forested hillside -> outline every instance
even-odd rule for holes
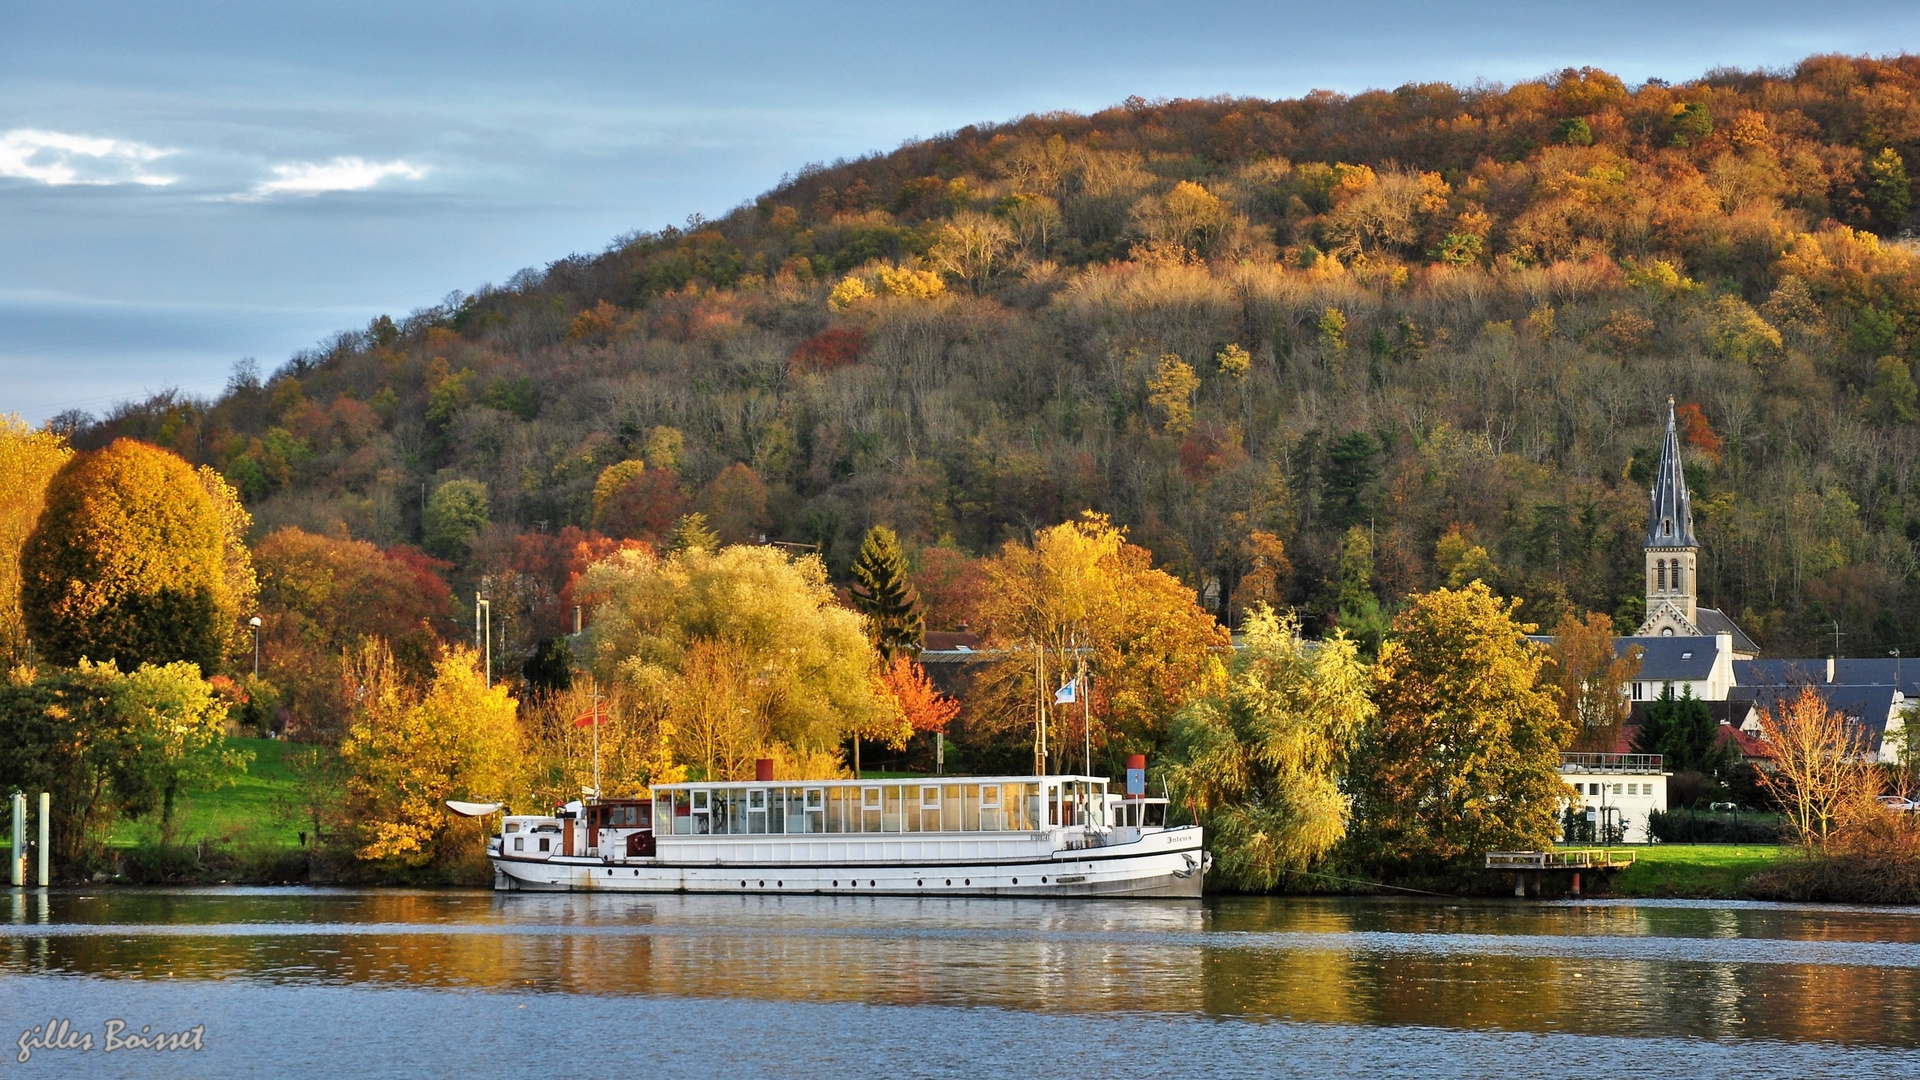
[[[1784,74],[1715,73],[1697,82],[1632,86],[1590,69],[1500,89],[1431,85],[1290,100],[1129,101],[1095,115],[1047,114],[963,130],[857,161],[806,169],[724,218],[646,233],[337,339],[263,377],[245,365],[216,402],[168,396],[58,423],[82,448],[137,436],[219,469],[244,496],[260,538],[283,526],[426,550],[462,596],[492,595],[497,649],[516,658],[572,624],[568,581],[621,538],[656,541],[691,509],[725,538],[819,544],[840,580],[873,523],[901,533],[936,630],[974,618],[975,557],[1090,508],[1107,514],[1226,621],[1260,598],[1297,607],[1311,631],[1339,622],[1367,639],[1410,591],[1481,576],[1543,625],[1572,610],[1637,622],[1647,485],[1670,395],[1680,403],[1701,551],[1701,601],[1728,610],[1772,653],[1826,650],[1837,621],[1846,653],[1880,653],[1920,642],[1916,460],[1920,455],[1920,262],[1904,240],[1920,153],[1920,60],[1818,57]],[[432,568],[415,553],[381,573],[399,583]]]

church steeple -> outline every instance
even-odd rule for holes
[[[1669,397],[1669,412],[1661,457],[1650,494],[1649,521],[1644,545],[1646,576],[1646,621],[1640,633],[1670,636],[1695,636],[1700,634],[1695,583],[1698,544],[1693,531],[1690,503],[1680,454],[1674,403]]]
[[[1693,532],[1689,498],[1679,450],[1674,403],[1670,396],[1665,438],[1654,484],[1650,493],[1650,514],[1644,547],[1651,549],[1698,548]]]

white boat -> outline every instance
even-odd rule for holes
[[[1109,794],[1107,778],[1052,775],[1013,777],[932,777],[906,780],[774,781],[670,784],[653,787],[651,799],[614,799],[570,803],[551,816],[508,815],[488,848],[498,890],[1098,897],[1198,897],[1209,862],[1199,826],[1166,827],[1166,800]]]

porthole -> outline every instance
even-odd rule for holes
[[[747,883],[744,879],[740,883],[740,887],[744,888],[747,887]]]
[[[872,887],[877,887],[877,882],[873,880],[870,880],[869,884],[871,888]]]
[[[760,880],[758,883],[758,887],[764,888],[764,880]]]
[[[1048,882],[1048,878],[1044,875],[1042,878],[1042,883],[1044,884]]]
[[[776,884],[776,888],[784,887],[783,881],[778,881],[777,879]]]
[[[951,885],[951,879],[946,879],[946,884],[949,888]]]
[[[923,887],[925,882],[921,879],[916,879],[916,887]]]
[[[964,879],[963,884],[970,886],[970,878]]]
[[[832,882],[832,886],[837,888],[838,886],[838,882],[839,881],[835,880]]]
[[[1018,885],[1018,877],[1012,879],[1012,885]]]

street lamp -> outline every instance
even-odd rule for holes
[[[260,672],[260,634],[263,623],[261,618],[257,615],[249,619],[249,624],[252,630],[254,650],[253,676],[258,679]]]
[[[480,593],[475,593],[476,649],[483,651],[484,663],[484,685],[490,689],[491,667],[491,618],[490,601],[482,597]]]

